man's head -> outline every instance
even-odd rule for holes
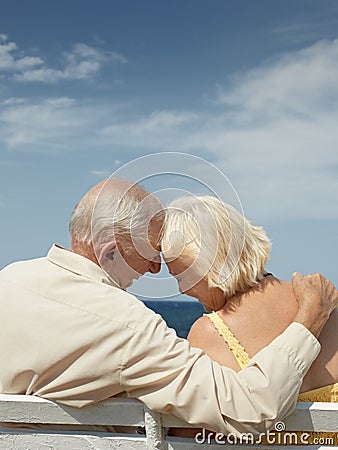
[[[111,278],[123,289],[131,285],[133,280],[148,272],[157,273],[160,269],[160,249],[159,245],[164,216],[164,211],[161,202],[153,195],[140,186],[121,179],[112,179],[100,183],[87,192],[74,209],[70,222],[69,228],[72,240],[72,251],[88,258],[100,265]]]

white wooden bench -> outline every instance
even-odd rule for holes
[[[212,450],[219,449],[225,442],[221,439],[210,445],[199,443],[192,439],[166,436],[166,430],[170,427],[192,428],[190,425],[171,415],[159,414],[150,410],[143,404],[136,400],[120,398],[111,399],[101,403],[80,409],[63,406],[47,400],[32,396],[16,395],[0,395],[0,422],[12,423],[16,428],[4,427],[0,428],[0,450],[97,450],[124,449],[128,450],[139,449],[177,450],[204,449]],[[284,421],[287,431],[299,430],[306,431],[325,431],[338,432],[338,404],[326,403],[298,403],[295,413]],[[93,431],[65,431],[65,425],[105,425],[145,427],[145,434],[108,433]],[[304,447],[298,445],[297,448],[316,449],[330,449],[337,448],[323,438],[323,440]],[[20,428],[20,424],[47,424],[59,429],[42,430]],[[279,448],[266,445],[255,445],[248,446],[253,449]],[[249,448],[245,445],[237,440],[236,449]],[[284,448],[294,448],[290,445]]]

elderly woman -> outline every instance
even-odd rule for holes
[[[232,207],[210,196],[179,198],[169,206],[163,234],[162,250],[170,272],[177,280],[181,292],[197,298],[211,314],[206,314],[195,322],[190,331],[188,338],[192,346],[201,348],[214,360],[237,371],[243,368],[254,355],[267,345],[291,323],[296,313],[298,306],[290,283],[279,279],[266,271],[266,265],[271,247],[269,239],[262,228],[253,225]],[[338,311],[335,309],[320,336],[322,350],[306,376],[302,386],[299,401],[338,401]]]

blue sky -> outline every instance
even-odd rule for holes
[[[0,268],[14,260],[43,256],[54,241],[68,247],[67,224],[72,208],[85,191],[101,179],[135,158],[155,152],[183,152],[206,159],[224,172],[236,189],[247,217],[266,228],[274,244],[269,267],[277,276],[289,279],[293,271],[311,272],[321,271],[338,285],[337,252],[338,188],[338,5],[336,1],[288,0],[138,1],[28,1],[2,1],[0,21],[0,191],[1,235]]]

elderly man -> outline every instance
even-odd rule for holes
[[[297,275],[294,279],[294,288],[299,301],[299,312],[287,330],[257,355],[245,369],[237,373],[212,361],[200,350],[190,348],[186,340],[178,338],[162,319],[125,290],[134,279],[147,272],[157,273],[160,269],[159,242],[163,216],[161,203],[141,187],[121,180],[113,180],[96,186],[88,192],[75,208],[70,224],[72,243],[71,251],[53,245],[47,257],[13,264],[0,271],[1,362],[0,393],[37,395],[68,405],[80,407],[120,394],[138,398],[155,411],[174,414],[193,424],[220,432],[263,432],[292,411],[304,375],[319,352],[319,344],[316,338],[337,302],[337,293],[331,284],[319,275],[303,278]]]

